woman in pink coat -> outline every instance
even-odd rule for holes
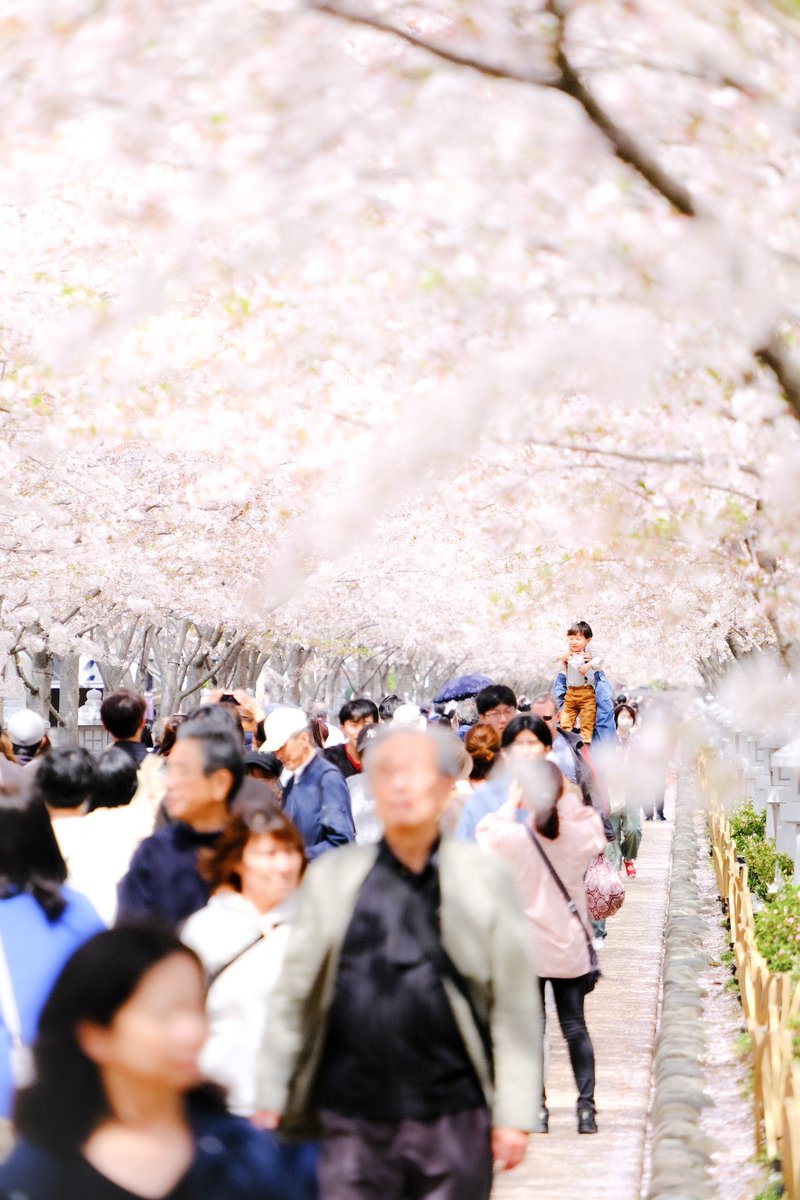
[[[584,999],[591,986],[591,937],[583,877],[590,862],[605,848],[606,840],[601,819],[593,809],[584,805],[553,762],[535,764],[536,775],[522,785],[512,786],[508,801],[495,813],[487,815],[479,822],[476,835],[479,846],[504,859],[514,871],[529,922],[544,1009],[545,983],[551,982],[561,1029],[566,1040],[579,1095],[577,1108],[579,1133],[597,1133],[594,1093],[595,1077],[594,1052],[584,1016]],[[575,905],[573,912],[542,856],[543,851]],[[549,1116],[543,1091],[538,1132],[548,1133]],[[532,792],[537,798],[534,806],[525,799]],[[520,809],[526,810],[520,821]]]

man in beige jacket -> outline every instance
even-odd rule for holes
[[[438,820],[447,804],[460,763],[460,744],[450,734],[389,729],[374,741],[365,766],[385,833],[379,846],[348,846],[322,857],[307,873],[282,975],[273,999],[261,1054],[258,1124],[296,1134],[322,1133],[321,1200],[488,1200],[493,1166],[508,1170],[523,1160],[528,1132],[535,1127],[541,1074],[539,1003],[527,929],[515,883],[502,865],[473,846],[440,839]]]

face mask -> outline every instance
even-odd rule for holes
[[[630,730],[633,725],[633,721],[628,717],[620,717],[618,720],[618,729]]]

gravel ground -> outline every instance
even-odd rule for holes
[[[607,945],[599,955],[603,977],[587,1002],[587,1021],[597,1054],[598,1136],[578,1136],[575,1115],[576,1091],[562,1037],[556,1021],[549,1018],[551,1060],[548,1075],[548,1101],[551,1114],[550,1135],[532,1137],[526,1161],[516,1170],[498,1179],[492,1196],[498,1200],[639,1200],[641,1185],[659,995],[672,839],[672,823],[645,823],[636,879],[628,882],[626,899],[620,912],[609,921]]]
[[[749,1056],[737,1053],[736,1040],[745,1031],[738,993],[725,986],[731,975],[730,968],[721,961],[723,953],[729,949],[727,930],[721,926],[722,912],[717,895],[716,880],[707,849],[708,839],[704,832],[704,817],[697,816],[699,849],[696,877],[706,929],[701,946],[709,964],[699,977],[703,995],[703,1012],[706,1035],[706,1055],[704,1064],[707,1093],[713,1098],[714,1106],[703,1111],[702,1128],[713,1142],[711,1177],[717,1196],[722,1200],[751,1200],[766,1184],[766,1172],[754,1159],[755,1148],[753,1128],[752,1102],[747,1085]]]
[[[574,1125],[575,1088],[564,1046],[553,1012],[549,1016],[551,1058],[548,1083],[552,1133],[532,1138],[523,1166],[496,1181],[492,1200],[640,1200],[647,1194],[650,1176],[648,1118],[651,1105],[652,1064],[660,1002],[663,947],[672,856],[672,824],[646,823],[636,879],[628,884],[625,905],[609,925],[609,938],[600,960],[604,975],[587,1004],[588,1022],[597,1056],[598,1137],[578,1137]],[[728,945],[708,850],[704,815],[693,815],[690,804],[682,804],[682,820],[696,822],[697,862],[690,879],[697,885],[699,929],[696,951],[701,964],[697,978],[703,1010],[693,1016],[706,1049],[694,1069],[713,1103],[702,1109],[700,1132],[710,1151],[709,1177],[696,1194],[713,1195],[722,1200],[752,1200],[767,1183],[767,1171],[755,1162],[751,1101],[747,1092],[748,1058],[738,1052],[736,1042],[744,1027],[737,994],[725,986],[731,974],[721,958]],[[690,777],[684,776],[682,787],[694,787]],[[683,1192],[677,1179],[674,1196]]]

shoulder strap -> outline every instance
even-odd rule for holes
[[[2,936],[0,934],[0,1014],[13,1046],[22,1046],[22,1035],[20,1018],[9,967],[4,947]]]
[[[226,970],[262,941],[264,940],[266,935],[262,932],[253,940],[248,943],[227,961],[223,964],[207,977],[206,990],[208,992]]]
[[[578,911],[577,907],[536,835],[530,827],[526,826],[529,836],[549,871],[556,885],[566,902],[569,910],[579,923],[590,952],[590,962],[595,963],[595,954],[592,939]]]

